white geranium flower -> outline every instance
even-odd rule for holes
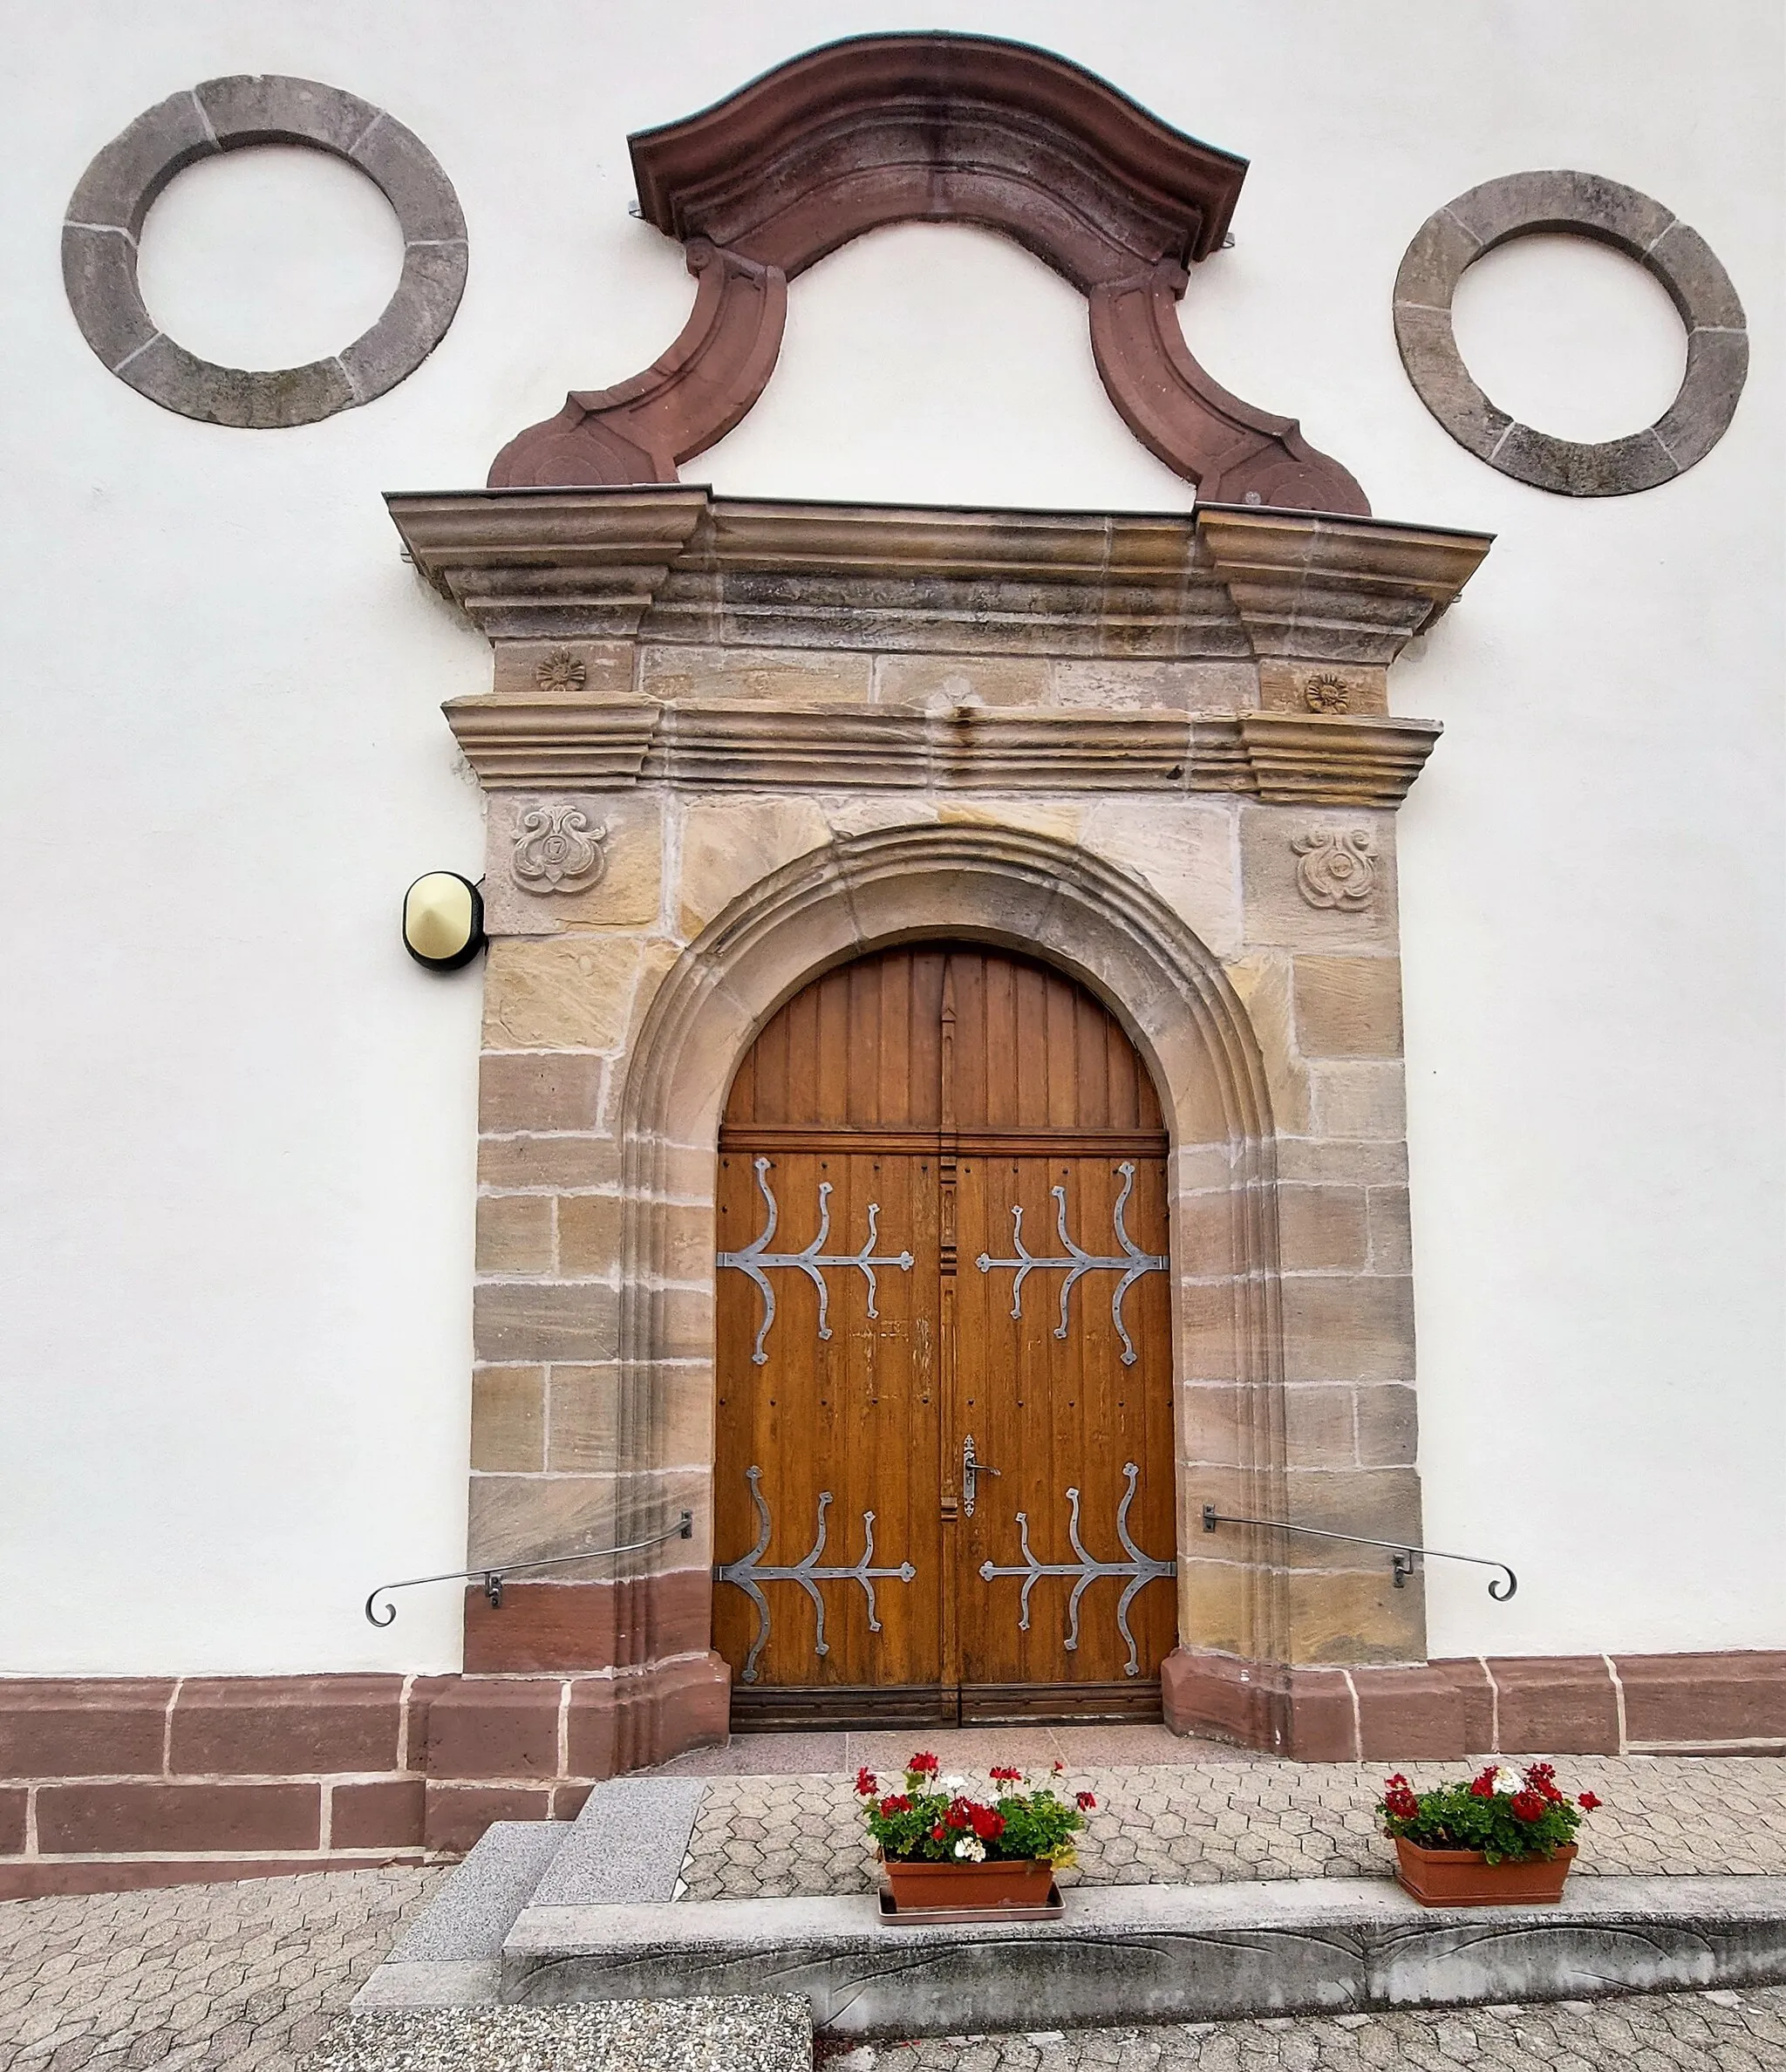
[[[971,1789],[970,1782],[966,1777],[958,1775],[952,1775],[940,1779],[937,1789],[951,1796],[966,1795]]]
[[[1496,1769],[1494,1789],[1497,1794],[1510,1796],[1517,1793],[1524,1788],[1521,1780],[1513,1773],[1503,1767]]]
[[[957,1843],[954,1852],[957,1857],[978,1863],[985,1861],[985,1844],[975,1837],[966,1837]]]

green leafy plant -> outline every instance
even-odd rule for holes
[[[1591,1790],[1571,1800],[1557,1787],[1553,1766],[1538,1762],[1517,1773],[1491,1763],[1472,1779],[1417,1794],[1400,1773],[1388,1778],[1376,1810],[1388,1835],[1428,1850],[1480,1850],[1489,1864],[1551,1857],[1573,1840],[1584,1813],[1593,1811],[1601,1803]]]
[[[998,1795],[990,1802],[970,1796],[967,1778],[940,1776],[937,1757],[922,1751],[908,1758],[902,1791],[883,1792],[880,1779],[864,1766],[856,1780],[869,1830],[888,1859],[969,1862],[1044,1860],[1061,1869],[1076,1861],[1073,1837],[1086,1826],[1085,1815],[1096,1808],[1093,1794],[1080,1790],[1069,1803],[1049,1784],[1033,1788],[1022,1770],[994,1767],[989,1776]]]

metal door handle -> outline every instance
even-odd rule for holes
[[[977,1477],[982,1476],[1000,1476],[1000,1470],[977,1459],[973,1435],[970,1432],[964,1440],[962,1466],[963,1487],[963,1516],[971,1518],[975,1510]]]

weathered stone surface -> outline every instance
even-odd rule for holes
[[[567,938],[497,940],[491,943],[485,983],[484,1044],[487,1051],[562,1049],[610,1051],[617,1047],[626,1027],[642,961],[638,945],[625,937],[579,936]]]
[[[554,1260],[553,1201],[547,1196],[513,1194],[480,1196],[476,1213],[476,1265],[481,1273],[542,1273],[551,1271]]]
[[[474,1295],[474,1334],[477,1357],[485,1361],[545,1363],[556,1360],[602,1360],[613,1356],[618,1307],[617,1289],[608,1282],[496,1281],[481,1282]]]
[[[474,1472],[538,1472],[545,1468],[545,1369],[538,1367],[484,1367],[474,1371],[470,1464]]]
[[[1295,1033],[1298,1050],[1305,1058],[1400,1058],[1402,1044],[1400,962],[1395,957],[1375,958],[1302,956],[1294,960]]]
[[[1380,1555],[1380,1570],[1335,1571],[1300,1569],[1288,1578],[1289,1657],[1295,1664],[1399,1664],[1421,1660],[1425,1628],[1423,1578],[1417,1573],[1400,1591],[1393,1587],[1388,1554]],[[1358,1556],[1367,1557],[1368,1550],[1355,1550]]]
[[[146,112],[94,158],[71,201],[64,248],[65,281],[76,318],[92,349],[122,379],[162,406],[199,419],[241,428],[276,428],[314,421],[380,395],[415,370],[444,336],[461,297],[467,272],[466,228],[451,186],[430,153],[401,124],[351,94],[316,81],[265,73],[211,79]],[[262,371],[228,368],[200,359],[157,332],[145,315],[137,283],[135,238],[156,196],[184,166],[218,151],[268,142],[314,146],[355,164],[378,185],[396,213],[406,240],[405,262],[396,291],[377,324],[335,356],[297,368]],[[124,232],[109,245],[92,240],[92,228],[108,225]]]
[[[596,1366],[555,1364],[552,1368],[547,1465],[555,1473],[614,1472],[618,1468],[617,1439],[621,1371],[617,1363]]]
[[[1727,273],[1705,241],[1653,198],[1598,174],[1562,170],[1525,172],[1491,181],[1458,197],[1422,225],[1404,257],[1394,291],[1394,321],[1403,365],[1423,402],[1453,437],[1498,471],[1552,493],[1578,496],[1626,494],[1658,486],[1704,456],[1730,422],[1746,376],[1748,355],[1742,308]],[[1511,420],[1489,401],[1465,368],[1455,345],[1449,310],[1457,281],[1482,251],[1536,230],[1575,233],[1612,245],[1645,266],[1666,287],[1690,334],[1686,375],[1677,400],[1656,426],[1613,440],[1588,444],[1561,440]]]
[[[1051,664],[1044,658],[1003,656],[951,656],[890,655],[876,658],[873,679],[874,696],[880,702],[944,710],[971,705],[1040,707],[1051,702]]]
[[[1412,1271],[1412,1251],[1408,1189],[1401,1187],[1373,1187],[1369,1190],[1370,1264],[1377,1272],[1404,1273]]]
[[[829,842],[829,828],[819,807],[809,799],[692,800],[682,810],[678,833],[680,870],[675,889],[678,930],[689,941],[728,905],[764,876]]]
[[[873,657],[861,651],[677,646],[644,646],[639,650],[638,686],[642,695],[667,703],[706,704],[733,700],[768,706],[829,706],[841,703],[868,704],[873,694]]]
[[[1411,1281],[1400,1276],[1288,1276],[1283,1285],[1285,1374],[1289,1380],[1411,1380],[1414,1373],[1414,1320]]]
[[[1283,1184],[1277,1194],[1280,1262],[1285,1272],[1317,1269],[1362,1271],[1371,1260],[1366,1190],[1360,1188],[1318,1187]]]
[[[581,1194],[562,1196],[557,1200],[558,1270],[567,1276],[611,1278],[619,1271],[623,1203],[617,1194]]]
[[[1308,1067],[1315,1135],[1329,1138],[1353,1138],[1400,1141],[1406,1137],[1405,1073],[1400,1059],[1380,1061],[1319,1062]]]
[[[1256,952],[1229,964],[1226,974],[1247,1014],[1259,1047],[1271,1099],[1272,1125],[1282,1135],[1298,1136],[1311,1134],[1313,1120],[1307,1070],[1294,1049],[1291,962],[1287,958],[1268,952]]]
[[[1244,2014],[1544,1997],[1706,1983],[1708,1951],[1716,1977],[1736,1985],[1772,1980],[1786,1969],[1786,1895],[1745,1880],[1584,1882],[1554,1908],[1426,1912],[1392,1885],[1334,1879],[1210,1888],[1148,1886],[1080,1893],[1061,1921],[911,1927],[893,1937],[878,1929],[869,1898],[762,1899],[621,1909],[528,1908],[510,1933],[503,1958],[504,1996],[519,2001],[747,1991],[759,1984],[806,1994],[819,2026],[849,2036],[946,2035],[976,2028],[1072,2027],[1102,2021],[1205,2019]]]
[[[1087,808],[1081,838],[1084,848],[1142,880],[1193,930],[1213,954],[1224,958],[1235,953],[1242,938],[1237,806],[1204,800],[1099,799]]]
[[[1682,472],[1704,457],[1722,436],[1731,422],[1747,377],[1750,348],[1746,331],[1694,331],[1688,335],[1686,378],[1674,402],[1653,426],[1653,434]]]

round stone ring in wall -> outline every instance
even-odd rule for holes
[[[1592,174],[1571,171],[1530,171],[1487,182],[1460,195],[1428,219],[1408,249],[1394,283],[1394,319],[1398,345],[1408,376],[1428,409],[1455,439],[1498,471],[1547,491],[1573,496],[1619,495],[1655,487],[1687,470],[1712,450],[1731,421],[1746,378],[1749,354],[1744,313],[1728,275],[1705,242],[1659,202],[1631,188]],[[1472,379],[1454,343],[1450,306],[1458,281],[1476,259],[1515,237],[1541,232],[1574,234],[1612,246],[1646,269],[1665,288],[1687,330],[1686,374],[1673,405],[1653,426],[1618,440],[1580,444],[1540,433],[1499,411]]]
[[[173,96],[140,116],[94,158],[74,193],[63,229],[63,269],[67,296],[85,337],[108,369],[153,401],[187,417],[235,427],[276,428],[313,422],[373,399],[412,373],[446,335],[462,295],[467,268],[467,228],[453,190],[438,162],[413,134],[385,112],[337,88],[289,76],[256,75],[216,78]],[[259,144],[309,146],[347,160],[375,182],[396,214],[406,244],[398,289],[376,324],[337,354],[306,365],[274,371],[233,370],[198,358],[157,330],[145,306],[137,279],[138,239],[151,205],[177,174],[202,157]]]

